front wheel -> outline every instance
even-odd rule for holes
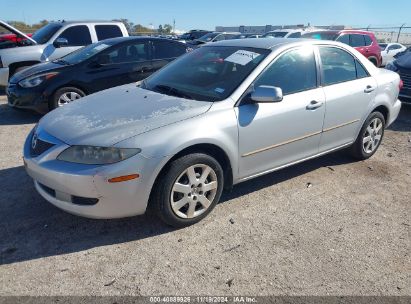
[[[351,153],[354,157],[358,159],[363,160],[370,158],[376,152],[380,145],[384,135],[385,123],[385,119],[383,115],[379,112],[372,112],[369,116],[365,122],[355,142],[351,147]]]
[[[49,109],[52,110],[62,106],[66,105],[79,99],[85,96],[86,94],[81,90],[75,87],[63,87],[56,91],[52,97],[49,104]]]
[[[169,165],[167,169],[162,171],[163,176],[160,176],[153,193],[153,198],[152,203],[155,211],[162,220],[169,225],[176,227],[185,227],[196,223],[200,221],[208,215],[219,201],[224,185],[223,171],[219,163],[212,157],[208,155],[200,153],[187,155],[175,160]]]

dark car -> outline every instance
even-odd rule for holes
[[[405,103],[411,103],[411,49],[407,49],[407,51],[403,52],[397,59],[391,62],[386,65],[386,69],[397,72],[400,76],[401,80],[403,81],[403,85],[399,95],[401,97],[401,101]]]
[[[189,50],[184,43],[165,39],[146,37],[123,37],[110,39],[92,44],[52,62],[38,64],[16,74],[11,78],[6,91],[9,105],[13,107],[34,109],[40,112],[54,109],[85,96],[105,89],[142,80]]]
[[[332,40],[347,44],[354,48],[371,61],[375,66],[380,67],[382,63],[381,49],[374,34],[372,32],[356,30],[331,30],[327,31],[315,31],[304,34],[300,37],[307,38],[325,40]]]
[[[204,30],[192,30],[186,33],[185,33],[178,38],[181,40],[188,41],[192,41],[201,37],[209,33],[210,33],[210,31]]]

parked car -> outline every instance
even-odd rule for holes
[[[343,30],[339,31],[334,30],[330,31],[315,31],[308,33],[302,35],[302,38],[307,38],[325,40],[331,40],[338,41],[344,43],[353,47],[371,61],[375,66],[380,67],[382,62],[381,49],[376,39],[374,34],[372,32],[355,30]]]
[[[24,38],[24,43],[18,43],[17,46],[12,44],[0,44],[0,47],[8,47],[4,49],[0,49],[0,87],[7,86],[9,78],[19,71],[33,65],[41,62],[45,62],[60,58],[86,45],[105,39],[117,37],[128,36],[128,33],[123,23],[119,22],[93,22],[89,21],[79,22],[72,22],[66,21],[49,23],[37,31],[30,37],[17,30],[6,23],[0,21],[0,25],[17,35]]]
[[[183,42],[189,42],[202,37],[203,36],[209,33],[210,33],[210,31],[204,30],[192,30],[184,34],[182,34],[179,38],[179,40]]]
[[[119,37],[105,40],[88,46],[69,54],[62,58],[51,62],[38,64],[15,74],[11,79],[6,91],[9,105],[13,107],[34,109],[41,112],[51,110],[77,100],[86,95],[117,86],[142,80],[171,61],[187,52],[187,46],[183,43],[166,39],[143,37]]]
[[[393,61],[395,57],[393,57],[399,53],[403,52],[407,49],[404,45],[397,43],[380,43],[379,45],[381,49],[382,63],[381,65],[384,66],[389,62]]]
[[[265,33],[263,36],[263,38],[301,38],[301,35],[305,33],[306,33],[306,31],[302,29],[277,29],[279,30],[275,30]]]
[[[238,39],[242,39],[255,38],[262,38],[262,35],[258,34],[246,33],[240,33],[242,34],[238,35]]]
[[[23,37],[23,38],[18,36],[15,34],[0,34],[0,44],[5,42],[8,43],[6,42],[10,43],[10,42],[14,44],[13,46],[16,46],[19,42],[20,44],[23,40],[27,40]],[[33,35],[31,34],[25,34],[29,37],[31,37]],[[0,49],[6,47],[3,47],[0,45]]]
[[[216,205],[224,188],[336,150],[349,147],[351,154],[360,159],[367,159],[376,152],[383,138],[385,128],[397,118],[402,103],[398,100],[400,78],[396,73],[383,69],[378,69],[354,49],[341,43],[298,39],[239,39],[208,44],[179,58],[145,80],[139,85],[126,85],[94,94],[47,114],[29,134],[24,146],[25,169],[34,180],[37,191],[48,201],[62,209],[75,214],[95,218],[117,218],[143,214],[149,205],[167,224],[179,227],[194,224],[207,216]]]
[[[207,43],[220,41],[234,39],[240,39],[241,33],[237,32],[211,32],[191,42],[190,43],[190,44],[195,45],[199,45]]]
[[[411,103],[411,50],[408,50],[396,59],[394,61],[390,62],[386,65],[386,69],[396,72],[400,75],[401,79],[403,82],[403,86],[400,92],[400,97],[402,97],[402,102],[407,103]]]

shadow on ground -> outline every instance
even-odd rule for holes
[[[22,166],[0,171],[3,191],[0,192],[0,237],[2,241],[0,247],[0,264],[6,264],[81,251],[96,247],[133,241],[172,232],[174,229],[163,224],[155,216],[150,214],[121,220],[92,220],[71,215],[60,210],[48,203],[37,194],[31,181]],[[282,170],[238,185],[229,193],[223,194],[222,203],[298,176],[325,166],[333,166],[347,163],[352,161],[342,153],[336,153]]]

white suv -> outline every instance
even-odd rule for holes
[[[0,86],[6,86],[10,77],[15,73],[29,66],[42,62],[50,61],[59,58],[84,46],[98,41],[110,38],[128,36],[127,30],[123,23],[114,21],[108,22],[93,22],[89,21],[79,22],[73,22],[65,21],[49,23],[34,33],[31,38],[4,22],[0,21],[0,28],[3,28],[15,34],[22,39],[18,39],[16,43],[8,42],[4,42],[0,43]]]

